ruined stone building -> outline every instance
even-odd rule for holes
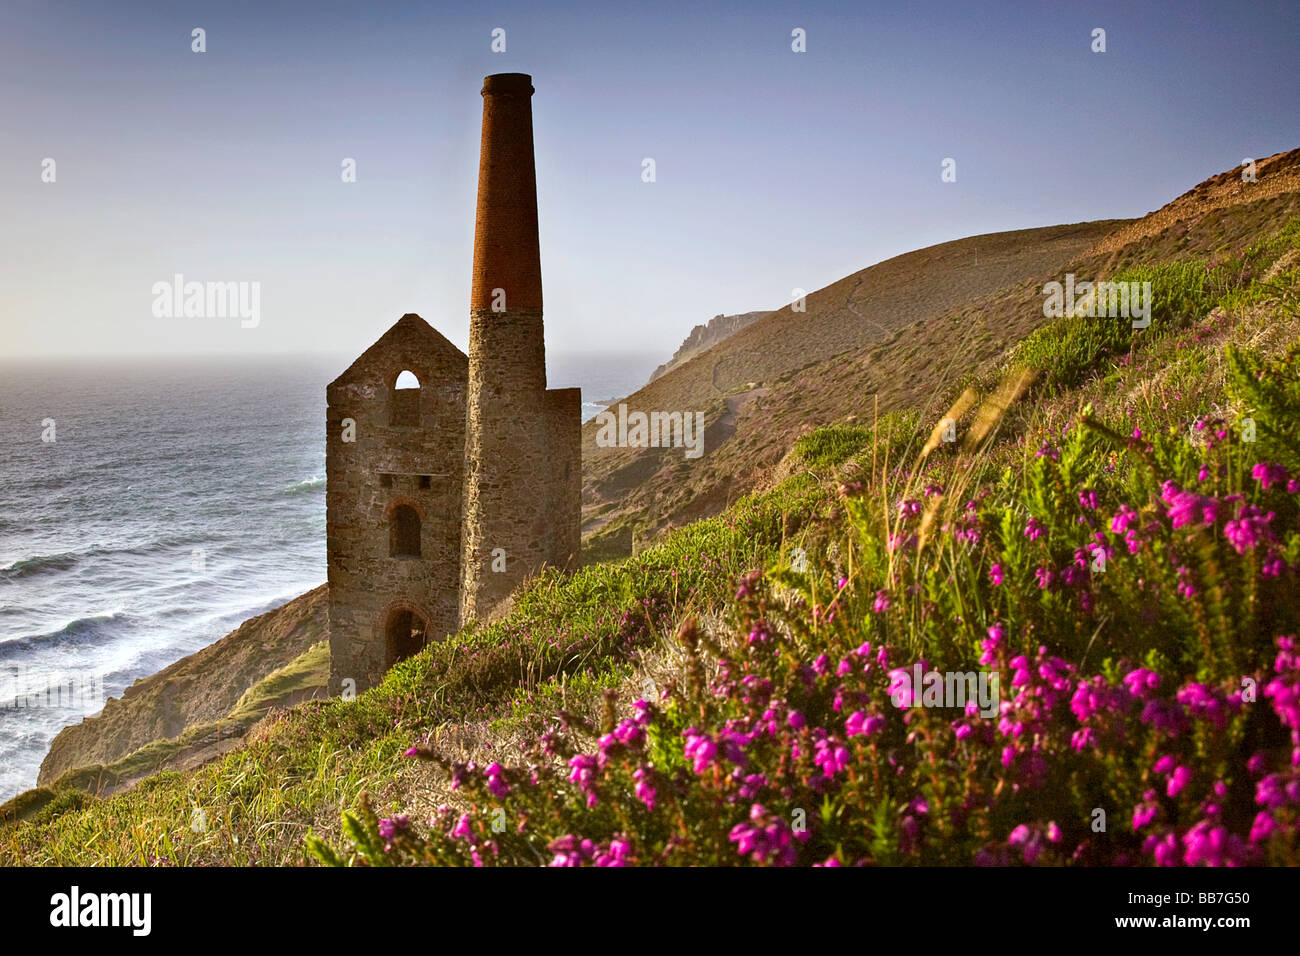
[[[499,608],[522,579],[545,564],[563,567],[577,563],[580,535],[580,390],[546,388],[541,279],[531,112],[531,76],[501,73],[485,78],[467,357],[418,315],[405,315],[327,387],[327,536],[332,694],[350,678],[358,691],[374,685],[394,663]]]

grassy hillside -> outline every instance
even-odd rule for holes
[[[964,369],[942,404],[904,401],[915,375],[909,364],[894,411],[875,417],[855,393],[857,419],[798,434],[771,408],[767,427],[788,437],[773,486],[671,533],[631,558],[531,581],[507,619],[459,634],[393,669],[381,686],[352,701],[311,702],[263,723],[245,748],[193,772],[163,774],[107,801],[60,795],[31,821],[0,828],[0,864],[433,863],[476,865],[712,863],[1296,863],[1300,733],[1297,582],[1300,543],[1300,219],[1285,217],[1286,195],[1252,211],[1253,233],[1174,256],[1117,258],[1115,267],[1156,283],[1156,317],[1148,330],[1074,320],[1021,317],[1040,330],[976,366],[961,351],[978,338],[970,305],[947,315],[948,351],[932,358]],[[921,670],[1003,674],[999,714],[907,707],[901,676]],[[826,383],[822,398],[851,392],[849,365],[830,360],[787,380]],[[946,412],[955,420],[956,442],[940,441],[933,429]],[[1216,219],[1187,228],[1207,246]],[[1142,239],[1154,250],[1171,238],[1163,232]]]
[[[976,236],[907,253],[857,272],[806,296],[804,312],[787,305],[768,314],[692,360],[653,381],[626,399],[630,409],[704,412],[707,424],[703,460],[684,459],[681,449],[598,448],[594,422],[584,426],[584,524],[588,553],[598,559],[630,553],[634,534],[642,540],[661,529],[721,511],[732,500],[754,489],[758,477],[784,454],[800,427],[836,419],[846,404],[860,415],[872,412],[872,388],[897,379],[905,344],[945,356],[952,348],[929,335],[917,340],[907,330],[939,319],[948,310],[987,298],[1012,284],[1053,271],[1117,227],[1116,222],[1095,222]],[[906,398],[883,395],[884,408],[904,407],[908,399],[936,393],[961,373],[946,363],[913,363],[912,389]],[[851,353],[860,369],[821,390],[801,390],[795,380],[804,372]],[[753,428],[754,421],[775,419],[780,426]],[[987,344],[996,351],[1000,336],[993,334]]]
[[[721,511],[729,502],[761,486],[796,437],[817,424],[862,420],[876,413],[913,408],[939,415],[966,384],[996,368],[1006,350],[1044,323],[1042,284],[1072,271],[1081,278],[1105,278],[1137,263],[1214,260],[1239,255],[1260,236],[1300,212],[1300,149],[1259,161],[1257,183],[1242,184],[1237,170],[1215,176],[1140,221],[1089,223],[976,237],[909,253],[854,274],[808,297],[806,314],[780,309],[626,399],[632,409],[706,411],[705,457],[692,461],[675,449],[597,448],[594,424],[584,430],[584,526],[587,554],[597,560],[626,554],[665,529]]]

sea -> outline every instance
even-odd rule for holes
[[[37,360],[0,362],[0,802],[35,785],[40,763],[58,730],[96,712],[138,678],[146,677],[224,636],[246,619],[282,604],[326,580],[324,430],[326,385],[349,365],[349,358],[314,355],[297,357]],[[548,356],[548,386],[583,388],[583,420],[643,385],[664,354],[645,352],[554,352]]]

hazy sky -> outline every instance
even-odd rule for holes
[[[356,355],[405,312],[418,312],[462,348],[466,347],[482,77],[499,71],[532,73],[548,347],[555,349],[674,349],[692,326],[717,314],[772,308],[882,259],[944,240],[993,231],[1147,213],[1213,173],[1300,144],[1300,17],[1294,0],[1240,4],[1040,3],[514,3],[66,2],[2,0],[0,21],[0,355],[327,350]],[[237,317],[155,317],[153,286],[179,272],[189,281],[260,283],[260,323],[245,329]],[[956,159],[957,182],[940,182],[943,158]],[[206,30],[206,53],[191,52],[193,27]],[[1091,52],[1093,28],[1106,29],[1106,53]],[[791,51],[793,28],[805,29],[807,53]],[[358,181],[342,183],[341,163],[354,157]],[[495,27],[506,30],[506,53],[490,51]],[[643,158],[656,160],[656,182],[641,182]],[[55,182],[41,181],[46,158],[55,160]]]

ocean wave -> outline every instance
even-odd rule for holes
[[[326,478],[323,476],[315,476],[288,486],[283,489],[283,493],[288,494],[295,494],[313,491],[320,488],[324,488],[326,483]]]
[[[61,571],[70,569],[78,562],[79,554],[71,552],[64,552],[55,554],[37,555],[17,561],[10,565],[0,569],[0,580],[12,581],[50,571]]]
[[[122,623],[130,619],[131,615],[119,610],[108,613],[77,618],[54,630],[0,642],[0,659],[14,657],[35,649],[44,649],[66,645],[80,646],[114,638],[120,634]]]
[[[8,566],[0,569],[0,581],[16,581],[46,573],[68,571],[85,559],[109,556],[122,557],[150,557],[169,550],[178,549],[192,549],[200,545],[209,545],[219,542],[222,536],[206,532],[197,532],[193,534],[168,534],[115,545],[96,543],[82,550],[35,555],[19,560]]]

